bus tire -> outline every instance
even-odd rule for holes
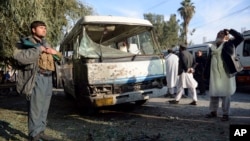
[[[146,103],[148,101],[146,100],[137,100],[139,101],[135,101],[135,104],[139,106],[140,106]]]

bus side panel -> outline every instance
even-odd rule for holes
[[[144,78],[145,80],[147,76],[150,76],[155,77],[164,75],[164,68],[163,61],[159,60],[148,60],[144,61],[134,61],[128,62],[108,63],[94,63],[88,64],[88,78],[89,84],[104,84],[102,83],[111,84],[124,84],[130,81],[134,81],[135,83],[139,81],[143,81]]]

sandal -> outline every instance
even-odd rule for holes
[[[217,117],[217,113],[215,112],[211,112],[204,117],[209,118],[213,118]]]
[[[221,121],[228,121],[229,120],[229,116],[227,115],[223,115],[221,119]]]

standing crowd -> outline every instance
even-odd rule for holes
[[[186,95],[185,93],[191,94],[192,100],[191,105],[197,105],[198,103],[196,88],[199,90],[199,95],[205,95],[206,91],[205,80],[209,83],[208,93],[210,100],[209,106],[210,112],[204,117],[209,118],[216,118],[219,106],[219,100],[222,99],[222,105],[221,105],[223,114],[221,120],[224,121],[229,121],[231,95],[235,94],[236,88],[236,83],[235,76],[241,69],[238,64],[235,54],[236,47],[243,41],[243,36],[238,32],[233,29],[225,29],[218,32],[216,38],[211,47],[208,54],[208,57],[203,56],[202,51],[198,50],[195,57],[188,51],[186,45],[180,45],[179,49],[178,56],[170,49],[168,50],[168,54],[165,58],[166,66],[166,78],[167,82],[168,92],[166,96],[175,99],[168,102],[171,104],[178,104],[182,97]],[[234,37],[230,39],[230,35]]]

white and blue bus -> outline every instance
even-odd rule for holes
[[[141,105],[146,102],[149,98],[162,96],[167,93],[165,70],[165,63],[158,46],[153,30],[153,26],[148,20],[123,17],[107,16],[85,16],[79,20],[69,33],[64,38],[60,45],[60,50],[64,57],[63,61],[59,64],[56,65],[57,71],[57,82],[62,82],[58,84],[59,88],[61,83],[65,93],[74,97],[80,105],[99,107],[113,105],[130,102],[134,102]]]

